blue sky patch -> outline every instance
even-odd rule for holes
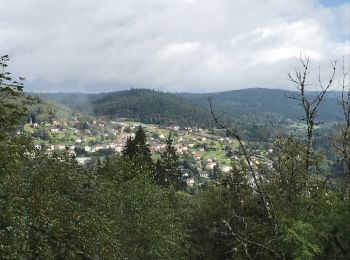
[[[342,5],[348,3],[350,3],[350,0],[320,0],[320,3],[325,6],[330,7],[334,7]]]

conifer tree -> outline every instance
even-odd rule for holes
[[[142,127],[140,125],[135,135],[135,137],[133,140],[131,137],[127,139],[126,145],[122,153],[124,159],[131,159],[129,160],[137,159],[141,162],[145,164],[152,164],[152,161],[150,149],[146,139],[146,135]]]
[[[164,151],[161,155],[161,159],[158,160],[156,164],[156,182],[161,185],[168,187],[172,185],[177,189],[181,189],[184,185],[183,174],[182,170],[179,167],[180,163],[179,162],[179,157],[176,153],[176,149],[173,145],[173,141],[170,133],[166,140],[166,146]]]

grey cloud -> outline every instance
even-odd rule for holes
[[[62,1],[34,0],[29,1],[13,0],[0,0],[0,52],[9,54],[12,58],[11,66],[16,74],[27,76],[27,91],[79,91],[96,92],[117,90],[133,87],[146,87],[170,91],[192,91],[201,92],[253,87],[290,88],[286,76],[287,72],[293,70],[300,52],[310,54],[313,64],[327,68],[329,59],[339,59],[343,56],[350,57],[349,14],[350,5],[327,8],[312,0],[281,1],[277,0],[262,1],[258,0],[235,1],[227,0],[151,0],[147,1],[137,0],[120,1],[106,0],[95,1],[89,0]]]

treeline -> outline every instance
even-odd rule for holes
[[[24,117],[25,122],[30,123],[38,123],[38,124],[50,122],[54,120],[67,119],[71,116],[72,112],[69,108],[61,104],[44,100],[36,96],[27,95],[23,97],[26,102],[26,106],[27,114],[25,118]]]
[[[109,116],[113,118],[131,118],[136,119],[144,123],[152,123],[165,125],[174,124],[188,126],[195,125],[208,126],[208,122],[212,121],[208,112],[208,98],[211,97],[214,99],[216,110],[223,113],[225,120],[230,120],[239,123],[251,123],[267,125],[288,124],[288,119],[295,121],[300,120],[303,116],[303,111],[301,107],[295,104],[292,99],[286,98],[295,94],[296,92],[291,91],[268,89],[253,88],[247,89],[215,93],[196,94],[190,93],[181,93],[177,94],[147,89],[134,89],[123,91],[95,94],[63,93],[37,94],[40,98],[54,101],[68,106],[73,109],[85,113],[89,113],[96,116]],[[338,92],[329,92],[320,111],[320,120],[331,122],[338,122],[342,117],[342,112],[337,100],[342,94]],[[315,96],[317,92],[308,92],[305,94],[311,98]]]
[[[224,112],[227,117],[236,121],[245,122],[252,122],[266,124],[286,123],[288,118],[294,121],[300,120],[304,116],[302,107],[299,106],[291,99],[286,98],[292,96],[297,92],[277,89],[252,88],[250,89],[246,89],[213,93],[198,94],[186,93],[181,93],[180,95],[199,105],[208,105],[208,97],[213,97],[217,111]],[[342,117],[342,113],[341,108],[338,103],[338,99],[342,93],[334,91],[328,93],[323,105],[320,109],[320,120],[331,122],[339,121]],[[317,92],[310,91],[305,94],[311,98],[315,96]]]
[[[111,118],[130,118],[144,123],[164,125],[196,126],[208,127],[209,121],[209,114],[206,106],[199,106],[184,98],[173,94],[157,91],[145,89],[130,89],[132,90],[98,94],[69,94],[65,93],[45,94],[40,94],[40,98],[45,98],[59,102],[84,113],[90,113],[95,116],[107,116]]]
[[[111,157],[88,169],[79,166],[74,158],[63,152],[49,155],[34,149],[30,137],[15,134],[21,119],[26,113],[23,106],[19,106],[16,100],[23,95],[23,84],[13,81],[7,72],[0,74],[0,217],[0,258],[5,259],[348,259],[350,255],[350,197],[349,152],[342,150],[338,158],[344,163],[342,173],[335,179],[329,166],[325,164],[324,155],[311,145],[290,136],[277,138],[270,159],[273,166],[255,164],[240,137],[236,136],[241,145],[240,149],[243,160],[232,164],[232,170],[195,197],[183,192],[183,179],[178,167],[178,159],[169,136],[166,148],[157,162],[152,160],[143,130],[139,128],[134,138],[129,139],[121,157]],[[340,130],[337,141],[339,150],[348,139],[342,139],[346,133]],[[0,66],[5,68],[9,57],[3,56]],[[234,137],[236,132],[226,129]]]

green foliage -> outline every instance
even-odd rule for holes
[[[184,258],[188,250],[186,229],[184,215],[181,208],[187,203],[186,199],[183,195],[176,193],[172,190],[165,190],[154,184],[149,172],[150,170],[137,163],[133,164],[132,162],[118,159],[110,159],[99,171],[97,182],[96,202],[98,206],[98,210],[103,217],[103,222],[109,225],[109,235],[118,239],[118,243],[121,254],[129,259],[180,259]]]
[[[264,125],[273,124],[277,127],[276,122],[280,122],[287,123],[287,119],[298,120],[303,117],[303,112],[300,107],[296,106],[293,100],[286,98],[286,95],[291,97],[294,92],[277,89],[252,88],[250,89],[245,89],[221,92],[217,93],[198,94],[184,93],[180,95],[192,101],[202,105],[207,105],[208,97],[213,97],[215,102],[215,106],[218,112],[223,112],[226,117],[235,119],[241,122],[253,122],[257,124],[263,123]],[[342,112],[335,97],[341,94],[336,92],[328,95],[328,98],[320,109],[320,120],[332,121],[336,121],[342,116]],[[305,96],[312,98],[318,93],[310,91]]]
[[[69,118],[71,114],[71,110],[63,105],[43,100],[38,97],[34,96],[28,96],[28,98],[32,101],[28,104],[27,109],[26,122],[31,123],[38,123],[38,124],[50,122],[54,120],[63,119],[67,119]]]
[[[16,259],[21,258],[74,258],[98,254],[101,249],[99,244],[95,241],[97,224],[86,206],[90,203],[91,182],[83,169],[77,166],[76,161],[64,154],[55,154],[51,157],[33,153],[25,166],[19,165],[12,171],[8,172],[1,180],[1,205],[3,214],[1,216],[1,226],[2,230],[0,240],[2,245],[0,253],[2,258]],[[85,247],[88,242],[89,247]]]
[[[285,234],[284,241],[287,245],[292,253],[291,256],[294,259],[314,259],[321,251],[320,246],[319,248],[316,234],[317,230],[309,223],[305,223],[301,221],[296,221],[292,220],[285,228],[282,232]]]
[[[7,71],[7,64],[10,58],[6,55],[0,57],[0,141],[10,137],[18,126],[19,121],[25,112],[25,107],[23,102],[18,102],[23,94],[23,82],[24,78],[19,78],[18,82],[17,80],[12,80],[11,73]]]
[[[156,165],[156,176],[155,178],[157,183],[165,187],[169,187],[172,186],[178,190],[183,189],[185,185],[183,178],[183,173],[179,166],[180,166],[179,157],[176,153],[176,149],[173,145],[173,141],[170,133],[166,140],[166,145],[165,149],[161,154],[161,158],[157,160]]]
[[[52,137],[48,130],[46,128],[40,127],[36,129],[35,128],[33,135],[33,137],[38,138],[42,140],[51,142],[52,141]]]
[[[208,112],[207,106],[198,106],[187,99],[174,94],[151,90],[143,89],[132,89],[128,91],[122,91],[105,94],[66,94],[62,93],[48,94],[41,94],[42,97],[67,105],[73,109],[77,109],[86,113],[87,111],[98,116],[108,116],[114,118],[130,118],[135,119],[144,123],[154,124],[169,125],[173,124],[185,126],[192,125],[198,125],[207,126],[209,121],[210,116]]]
[[[265,215],[259,199],[249,185],[249,177],[244,169],[244,165],[233,165],[233,169],[226,177],[222,178],[218,186],[211,187],[198,198],[198,202],[193,219],[192,228],[193,247],[192,258],[204,259],[245,259],[253,256],[257,259],[270,259],[279,257],[277,245],[269,245],[272,235],[270,228],[269,220]]]
[[[149,146],[146,139],[146,135],[142,127],[140,125],[135,135],[135,138],[133,139],[129,137],[125,146],[122,152],[123,158],[132,160],[133,159],[138,158],[139,162],[142,164],[152,165],[153,163]]]

